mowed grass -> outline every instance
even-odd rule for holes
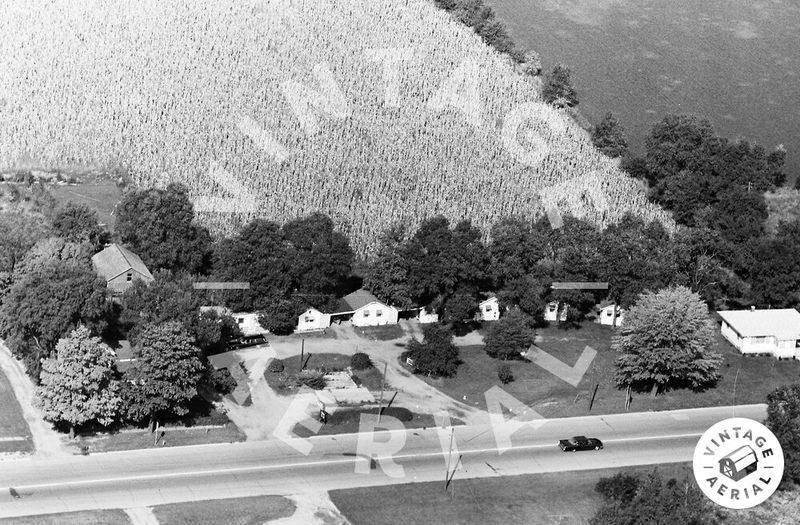
[[[354,332],[363,338],[374,341],[387,341],[404,338],[406,335],[401,327],[397,324],[387,325],[367,327],[354,327]]]
[[[158,444],[154,444],[156,435],[147,429],[126,430],[121,432],[101,434],[94,436],[80,436],[69,444],[76,454],[81,452],[81,447],[88,447],[89,454],[93,453],[161,447],[167,446],[171,447],[212,443],[228,443],[244,441],[247,437],[233,422],[227,422],[224,427],[203,428],[199,427],[161,427],[158,432]],[[161,431],[165,432],[162,439]]]
[[[161,525],[258,525],[294,515],[296,507],[292,501],[286,498],[278,496],[259,496],[252,497],[179,503],[153,507],[153,512]]]
[[[124,511],[117,509],[100,509],[63,513],[59,513],[9,518],[0,519],[0,524],[5,525],[108,525],[110,524],[119,525],[131,524],[131,522],[128,516]]]
[[[454,479],[452,492],[444,493],[444,481],[389,486],[348,489],[331,491],[330,498],[343,515],[354,525],[392,525],[398,523],[453,524],[493,524],[504,525],[516,523],[535,524],[585,524],[602,502],[594,488],[599,478],[614,476],[620,469],[600,469],[588,471],[540,474],[474,479]],[[683,463],[657,467],[664,477],[682,479],[687,476],[692,477],[691,464]],[[622,468],[626,472],[652,472],[653,466]]]
[[[269,386],[277,393],[286,395],[294,393],[296,389],[287,385],[291,375],[300,373],[302,364],[306,361],[306,369],[327,372],[344,371],[350,364],[351,356],[337,353],[305,353],[302,362],[299,354],[282,360],[285,368],[283,372],[272,372],[268,369],[263,373]],[[366,388],[371,391],[381,391],[382,373],[373,366],[364,370],[354,370],[354,383]]]
[[[0,440],[0,453],[15,452],[32,452],[34,449],[30,430],[11,386],[6,376],[0,370],[0,438],[22,438],[13,440]]]
[[[378,429],[386,428],[387,417],[396,418],[402,422],[404,428],[427,428],[435,425],[435,420],[432,415],[415,413],[403,407],[394,407],[384,408],[381,418],[382,423],[378,423],[378,406],[366,408],[339,408],[328,415],[327,423],[322,426],[319,432],[312,432],[300,423],[293,428],[293,433],[299,437],[305,438],[317,435],[330,435],[350,433],[357,433],[363,431],[372,431],[373,425]],[[464,424],[460,420],[455,420],[450,423],[455,425]],[[364,416],[364,428],[362,428],[361,421]],[[387,398],[384,403],[388,402]]]
[[[116,218],[112,214],[122,195],[120,188],[112,181],[97,183],[84,183],[76,185],[47,185],[48,190],[55,198],[59,204],[65,204],[70,201],[79,204],[84,204],[97,212],[99,222],[107,225],[108,230],[113,231]]]
[[[455,377],[434,380],[419,376],[453,398],[486,410],[484,393],[494,386],[499,386],[525,404],[533,407],[545,417],[561,417],[624,412],[625,392],[617,388],[613,382],[616,354],[611,348],[611,339],[615,332],[612,328],[588,322],[578,328],[562,329],[552,326],[536,331],[543,339],[536,345],[571,367],[588,345],[597,351],[597,355],[576,388],[535,364],[527,361],[507,361],[516,380],[504,386],[497,378],[497,366],[501,361],[490,358],[479,345],[460,347],[462,363]],[[739,404],[765,403],[767,394],[779,386],[795,382],[800,376],[800,361],[779,361],[771,357],[743,356],[717,333],[715,347],[725,357],[720,372],[722,377],[715,387],[701,393],[683,389],[667,391],[654,398],[647,392],[634,393],[630,411],[666,410]],[[588,405],[595,385],[599,385],[591,412]]]

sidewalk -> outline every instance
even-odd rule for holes
[[[4,343],[0,340],[0,368],[7,378],[13,390],[31,432],[36,455],[47,457],[71,455],[64,446],[60,434],[53,430],[50,424],[44,421],[40,411],[33,406],[34,392],[34,386],[20,362],[15,359]]]

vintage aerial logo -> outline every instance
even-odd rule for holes
[[[727,508],[742,509],[753,507],[763,502],[774,493],[781,481],[784,469],[784,457],[780,443],[771,431],[761,423],[745,418],[730,418],[717,423],[704,432],[696,446],[693,458],[693,469],[695,478],[700,488],[712,501]]]

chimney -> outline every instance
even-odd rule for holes
[[[754,312],[756,308],[754,307],[756,306],[751,306],[750,309],[751,312]]]

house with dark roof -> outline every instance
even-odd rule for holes
[[[92,264],[98,275],[105,279],[108,287],[116,295],[121,295],[132,285],[135,280],[143,280],[147,282],[152,282],[154,278],[139,256],[118,244],[111,244],[92,257]]]
[[[399,316],[399,310],[380,301],[372,294],[364,289],[360,289],[340,299],[335,312],[331,314],[331,319],[350,320],[354,326],[375,326],[391,324],[397,324]]]

